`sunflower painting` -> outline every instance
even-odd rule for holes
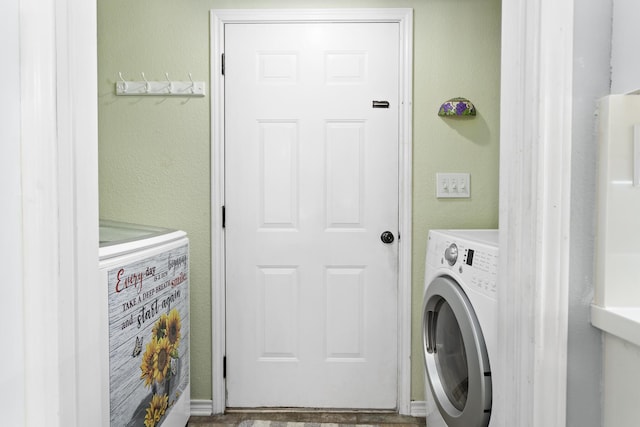
[[[154,325],[152,331],[152,338],[160,339],[164,337],[166,333],[167,325],[167,319],[168,317],[166,313],[163,313],[158,320]]]
[[[171,347],[168,339],[165,337],[157,341],[157,349],[154,355],[154,377],[157,382],[163,381],[167,375],[169,371],[171,360]]]
[[[170,311],[167,317],[167,322],[166,335],[174,352],[176,352],[180,342],[181,334],[181,323],[180,316],[179,312],[175,309]]]
[[[185,398],[185,392],[189,386],[189,328],[189,284],[188,243],[139,260],[115,266],[107,271],[109,316],[109,424],[101,423],[113,427],[163,427],[168,424],[182,423],[186,414],[185,409],[189,404]],[[127,284],[135,279],[136,286]]]
[[[140,379],[144,381],[144,386],[152,388],[152,397],[147,408],[144,421],[145,427],[155,427],[164,415],[169,405],[170,381],[174,373],[171,368],[179,356],[178,350],[181,336],[181,324],[180,313],[174,308],[168,313],[163,313],[154,324],[151,334],[151,341],[147,344],[140,367],[141,372]]]
[[[152,398],[149,406],[146,410],[144,422],[145,427],[155,427],[165,413],[168,406],[168,398],[167,394],[161,395],[154,394]]]
[[[146,388],[147,387],[151,386],[155,378],[154,371],[154,359],[157,352],[157,340],[153,339],[146,345],[146,350],[143,355],[142,362],[140,367],[142,372],[140,378],[144,380]]]

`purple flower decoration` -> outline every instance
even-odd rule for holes
[[[475,116],[476,114],[475,108],[471,102],[467,99],[461,97],[457,97],[448,100],[442,104],[437,115],[445,117],[448,116],[458,117]]]

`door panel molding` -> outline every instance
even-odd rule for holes
[[[249,9],[237,10],[211,10],[211,12],[211,163],[211,187],[212,289],[212,413],[223,413],[226,407],[226,397],[223,360],[225,352],[225,247],[222,206],[225,200],[224,187],[225,166],[224,139],[224,77],[222,73],[222,55],[224,51],[224,25],[232,23],[253,23],[348,22],[383,22],[398,23],[400,28],[399,95],[401,101],[399,125],[399,207],[398,278],[398,413],[410,414],[411,354],[411,278],[412,168],[412,89],[413,9],[357,9],[253,10]]]

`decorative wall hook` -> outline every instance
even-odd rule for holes
[[[193,92],[194,94],[195,87],[194,80],[193,82],[192,74],[190,73],[188,73],[189,78],[191,82],[190,90],[192,94]]]
[[[124,91],[126,92],[128,89],[128,85],[124,78],[123,77],[122,72],[119,72],[119,75],[121,82],[120,82]]]
[[[119,81],[115,83],[116,95],[121,96],[171,96],[194,97],[202,97],[206,95],[206,86],[204,81],[194,81],[191,73],[188,73],[189,81],[174,81],[170,80],[168,72],[164,72],[165,80],[159,81],[148,80],[144,72],[140,73],[142,81],[128,81],[123,77],[123,73],[119,71]]]
[[[170,81],[168,73],[165,73],[165,76],[168,83],[168,87],[167,87],[169,95],[173,93],[173,82]]]
[[[145,72],[141,72],[141,76],[143,80],[145,83],[145,91],[148,93],[150,90],[150,84],[147,80],[144,73]]]

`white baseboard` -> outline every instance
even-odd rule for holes
[[[414,417],[426,417],[426,401],[411,401],[410,408],[410,415]]]
[[[213,411],[213,404],[212,400],[198,399],[191,399],[191,416],[208,416],[212,415]],[[410,415],[414,417],[426,417],[426,401],[411,401],[410,406]]]
[[[212,400],[198,399],[192,399],[190,408],[192,416],[208,416],[212,415],[213,411],[213,404]]]

